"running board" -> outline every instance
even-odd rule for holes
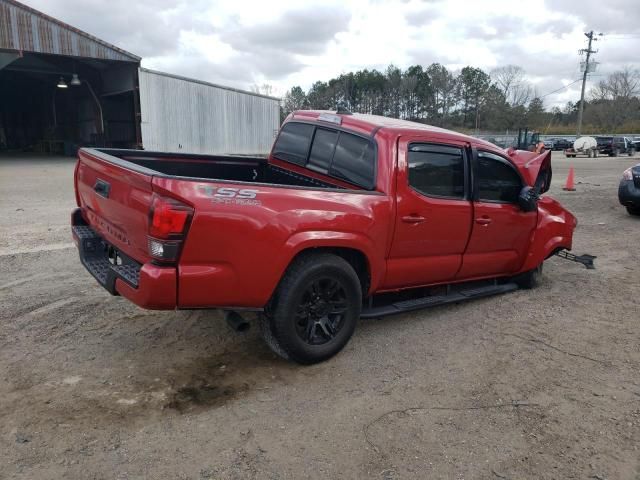
[[[361,315],[362,319],[374,318],[406,312],[434,306],[444,305],[503,293],[507,293],[518,289],[517,283],[505,283],[498,285],[491,285],[463,290],[443,295],[428,296],[420,298],[392,303],[384,306],[363,308]]]

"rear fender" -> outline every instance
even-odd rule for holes
[[[378,262],[374,261],[375,257],[374,253],[375,249],[372,240],[364,235],[350,232],[328,231],[305,231],[293,234],[284,245],[285,255],[282,264],[282,275],[297,255],[304,251],[311,250],[318,248],[347,248],[361,252],[367,260],[370,276],[370,283],[369,292],[375,291],[378,286],[384,277],[385,272],[384,269],[385,263],[382,259]]]
[[[570,250],[572,246],[573,233],[577,225],[577,221],[575,217],[558,202],[550,197],[542,197],[538,203],[538,224],[532,235],[529,251],[526,259],[520,272],[528,271],[535,268],[556,251],[560,249],[566,249]]]

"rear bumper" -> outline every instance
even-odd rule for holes
[[[175,267],[161,267],[149,263],[141,264],[119,252],[88,226],[82,217],[79,208],[72,213],[72,235],[78,249],[81,262],[92,276],[112,295],[121,295],[140,307],[150,309],[175,309],[177,304],[177,273]]]
[[[618,194],[619,202],[624,206],[640,207],[640,188],[636,187],[633,180],[622,180],[619,185]]]

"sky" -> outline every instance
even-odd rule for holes
[[[141,57],[144,67],[243,89],[265,84],[272,85],[274,95],[281,96],[292,86],[299,85],[306,91],[317,80],[326,81],[340,74],[366,68],[383,70],[391,63],[403,69],[411,65],[438,62],[453,70],[469,65],[489,70],[512,63],[523,67],[537,94],[542,96],[546,107],[558,106],[579,99],[580,82],[552,94],[580,77],[578,50],[587,46],[584,32],[591,30],[602,34],[595,43],[597,71],[588,84],[596,83],[608,73],[625,67],[640,68],[640,8],[636,0],[486,0],[482,1],[444,0],[267,0],[258,1],[236,0],[21,0],[31,6]]]

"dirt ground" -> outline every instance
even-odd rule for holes
[[[216,311],[157,312],[141,310],[122,298],[109,296],[82,267],[69,238],[69,213],[73,207],[73,159],[0,159],[0,479],[291,479],[314,478],[444,479],[640,479],[640,218],[631,218],[617,202],[617,184],[623,170],[640,160],[627,158],[570,159],[576,170],[577,192],[561,191],[570,161],[554,154],[554,180],[551,192],[579,218],[573,251],[598,255],[595,272],[556,257],[545,263],[544,284],[536,289],[362,323],[343,353],[323,364],[302,368],[274,357],[259,338],[255,327],[245,334],[233,333]]]

